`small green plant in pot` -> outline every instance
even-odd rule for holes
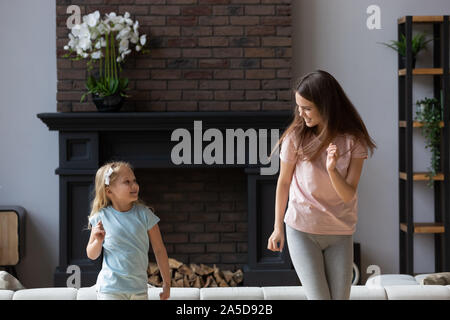
[[[418,100],[416,103],[419,107],[416,113],[416,119],[423,122],[422,133],[426,140],[426,149],[431,149],[431,164],[430,173],[428,174],[429,180],[427,185],[432,188],[433,186],[433,177],[436,176],[440,168],[440,153],[441,131],[440,125],[441,117],[441,111],[440,102],[434,98],[425,98],[422,100]]]
[[[412,57],[413,59],[412,64],[412,68],[415,68],[416,61],[418,53],[422,50],[427,50],[426,45],[431,41],[433,41],[433,39],[426,40],[426,33],[419,33],[412,37]],[[392,40],[388,43],[383,43],[385,42],[380,43],[398,52],[402,59],[402,63],[405,68],[406,64],[406,37],[402,33],[400,41]]]
[[[92,94],[92,99],[99,111],[118,111],[122,105],[124,97],[128,97],[127,93],[129,80],[120,76],[122,69],[121,64],[124,63],[126,56],[133,52],[130,46],[134,46],[135,51],[142,53],[149,53],[148,49],[144,48],[147,42],[145,34],[139,35],[139,22],[131,20],[128,11],[122,16],[112,12],[102,19],[98,10],[83,17],[83,23],[74,25],[71,29],[69,36],[70,42],[63,48],[69,51],[64,57],[74,60],[89,59],[87,63],[88,77],[86,83],[87,92],[81,97],[81,101],[85,100],[87,94]],[[98,64],[98,71],[93,74],[90,74],[94,67],[93,64]]]

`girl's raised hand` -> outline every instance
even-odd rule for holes
[[[326,167],[328,171],[331,171],[335,169],[336,163],[338,159],[338,149],[336,145],[332,143],[331,142],[327,149],[327,154]]]
[[[99,221],[93,228],[92,231],[94,238],[101,242],[103,242],[103,241],[105,237],[106,233],[103,227],[102,222],[103,221]]]

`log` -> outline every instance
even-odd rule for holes
[[[235,287],[242,283],[244,275],[241,269],[234,272],[227,270],[221,270],[215,265],[211,267],[204,264],[192,264],[186,265],[174,259],[169,258],[169,264],[171,279],[171,287],[194,287],[198,288],[215,287]],[[158,265],[150,261],[147,272],[149,283],[155,286],[162,286],[161,274]]]
[[[201,272],[197,274],[204,275],[209,275],[214,272],[214,269],[210,267],[203,264],[201,264],[199,270],[197,271]]]
[[[155,286],[161,286],[162,284],[162,283],[161,279],[159,275],[153,275],[148,278],[148,283],[149,283]]]
[[[205,285],[203,286],[204,288],[209,287],[216,287],[218,286],[213,276],[209,275],[207,278]]]
[[[196,275],[193,271],[192,274],[188,274],[187,277],[188,275],[188,279],[190,282],[194,282],[198,276],[199,275]]]
[[[177,269],[183,265],[183,263],[171,258],[167,259],[169,260],[169,268],[172,269]]]
[[[171,287],[183,287],[183,280],[182,278],[177,280],[173,279],[172,279],[171,283]]]
[[[157,273],[158,271],[159,273],[159,268],[157,264],[152,262],[150,262],[148,268],[147,272],[148,272],[149,275],[153,275]]]
[[[176,281],[176,286],[179,287],[183,287],[183,278],[176,280],[175,283]]]
[[[229,283],[230,283],[230,282],[233,278],[233,272],[226,270],[227,271],[223,271],[223,275],[226,282]]]
[[[178,268],[178,272],[184,275],[190,276],[194,275],[194,271],[188,267],[189,266],[183,264],[182,266]]]
[[[233,275],[233,280],[238,284],[242,282],[243,280],[243,273],[241,269],[237,270]]]
[[[198,288],[202,288],[204,285],[204,283],[201,277],[197,277],[195,280],[194,285],[194,287]]]
[[[199,269],[200,267],[198,265],[194,264],[190,264],[189,267],[194,273],[199,274],[198,271],[199,273]]]
[[[183,280],[183,287],[191,287],[193,283],[193,282],[194,281],[190,282],[187,275],[184,275]]]
[[[214,265],[214,270],[213,274],[215,279],[217,283],[220,287],[226,287],[230,286],[228,284],[223,277],[223,273],[221,272],[219,268],[216,267],[216,265]]]
[[[182,274],[177,271],[175,271],[175,274],[173,278],[176,280],[183,279],[183,274]]]

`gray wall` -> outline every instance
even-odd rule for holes
[[[0,76],[0,205],[21,205],[29,212],[26,222],[26,256],[16,268],[20,279],[25,287],[51,286],[53,282],[53,271],[57,264],[59,246],[58,241],[59,234],[58,201],[58,180],[54,172],[58,165],[57,133],[49,131],[45,125],[36,117],[37,112],[56,112],[56,9],[54,0],[1,0],[0,5],[0,41],[1,45]]]
[[[377,43],[397,39],[397,18],[406,15],[437,15],[450,14],[450,2],[446,0],[432,0],[428,1],[412,0],[380,0],[376,1],[360,0],[300,0],[294,2],[293,10],[294,32],[294,76],[297,77],[316,69],[325,69],[335,76],[359,111],[371,135],[378,145],[373,157],[365,163],[359,186],[359,219],[354,239],[361,244],[363,280],[369,276],[365,273],[367,266],[374,264],[380,266],[382,274],[399,273],[398,175],[398,110],[397,57],[395,52]],[[433,213],[434,207],[432,190],[426,186],[426,182],[415,182],[414,187],[414,208],[416,221],[433,221]],[[415,239],[415,273],[434,271],[433,235],[417,235]],[[420,133],[417,129],[414,134],[414,170],[426,171],[430,161],[430,156]],[[414,103],[425,96],[432,97],[432,77],[423,77],[414,79]],[[369,16],[366,12],[367,7],[373,4],[381,8],[381,30],[369,30],[366,25],[366,21]],[[419,57],[417,67],[431,64],[432,50]],[[413,32],[423,31],[432,32],[431,26],[414,27]]]

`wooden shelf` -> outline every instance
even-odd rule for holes
[[[427,172],[419,172],[417,173],[413,173],[413,180],[416,181],[427,181],[430,179],[426,176],[427,174]],[[433,179],[433,180],[438,181],[442,181],[444,180],[444,176],[443,173],[438,173]],[[404,172],[400,172],[399,176],[400,176],[401,179],[406,180],[407,180],[407,174]]]
[[[415,23],[436,23],[443,22],[443,16],[412,16],[412,22]],[[404,16],[398,19],[398,24],[401,24],[406,23],[406,16]]]
[[[416,128],[423,127],[423,122],[417,121],[413,121],[413,128]],[[399,127],[406,127],[407,121],[401,120],[403,121],[399,121]],[[442,121],[440,121],[440,127],[443,128],[444,126],[444,122]]]
[[[430,248],[434,253],[434,263],[436,271],[450,270],[450,252],[449,247],[450,228],[445,221],[449,218],[450,190],[447,182],[450,177],[447,166],[438,169],[440,173],[430,169],[416,170],[411,165],[415,156],[412,146],[415,130],[421,130],[430,124],[422,118],[414,111],[410,109],[414,97],[415,81],[424,78],[434,80],[428,85],[437,97],[442,90],[441,99],[448,101],[448,92],[445,87],[450,81],[450,64],[448,60],[450,39],[448,35],[449,31],[449,14],[441,13],[443,15],[419,15],[415,16],[407,14],[397,19],[397,29],[398,41],[408,38],[408,44],[405,53],[408,61],[406,65],[404,56],[397,55],[399,65],[397,69],[398,89],[398,101],[399,173],[399,229],[400,273],[409,274],[414,274],[414,238],[419,234],[431,236],[435,239],[434,248]],[[416,183],[420,184],[427,183],[438,187],[433,194],[434,205],[426,210],[435,217],[416,222],[418,217],[414,216],[415,207],[414,198],[414,187]],[[419,25],[431,27],[431,35],[427,38],[432,40],[431,46],[435,55],[431,55],[423,64],[412,65],[412,41]],[[436,117],[437,121],[433,124],[442,134],[441,141],[445,147],[450,143],[450,131],[446,129],[450,127],[450,123],[442,117]],[[450,155],[448,148],[444,148],[441,155],[442,164],[448,163]]]
[[[412,70],[412,74],[415,75],[442,75],[443,73],[443,69],[441,68],[416,68]],[[406,68],[403,68],[398,71],[399,76],[405,76],[406,74]]]
[[[439,223],[435,222],[436,223],[414,223],[413,226],[414,224],[413,232],[422,234],[427,233],[444,233],[445,231],[445,227],[444,229],[443,223]],[[400,229],[405,232],[407,232],[407,224],[405,223],[400,223]]]

